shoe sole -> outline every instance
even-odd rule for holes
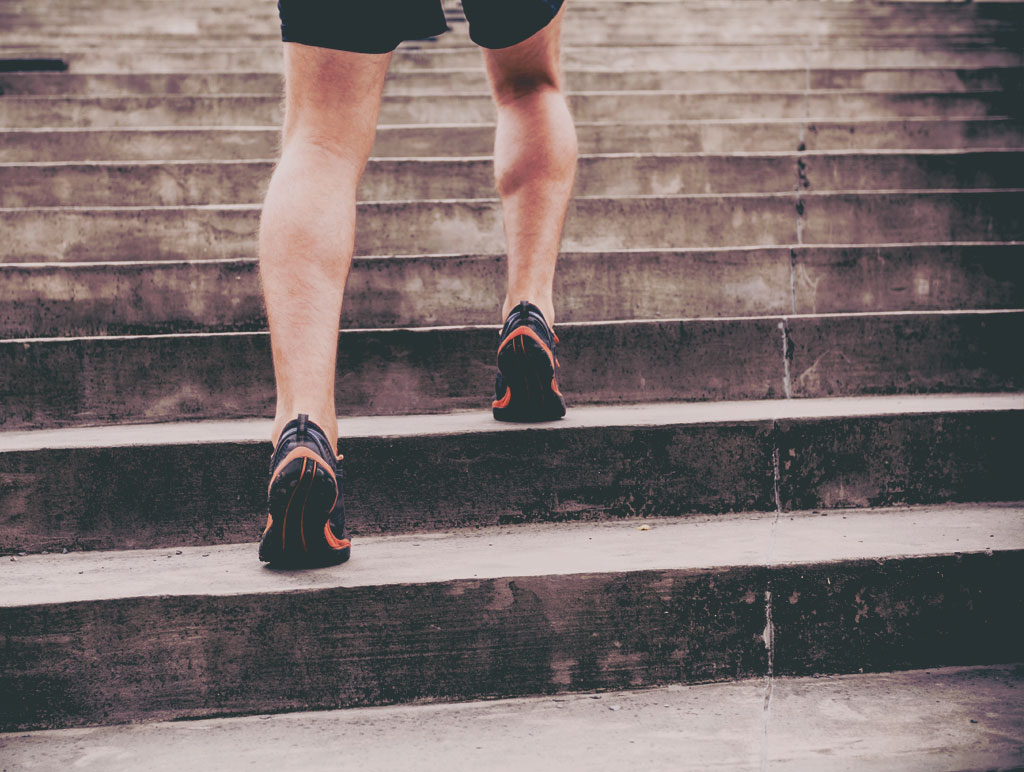
[[[498,353],[498,366],[506,385],[506,395],[492,404],[492,412],[495,419],[510,422],[535,422],[556,420],[564,416],[566,411],[564,400],[554,381],[553,358],[548,348],[533,336],[528,328],[521,328],[504,341]]]
[[[279,466],[268,489],[268,524],[260,541],[259,560],[275,565],[299,567],[314,567],[343,563],[350,557],[350,546],[347,541],[333,540],[342,546],[332,547],[325,532],[330,528],[329,520],[338,497],[338,489],[335,476],[328,467],[318,460],[313,452],[306,449],[298,449]]]

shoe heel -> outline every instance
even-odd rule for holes
[[[539,421],[556,419],[564,415],[564,402],[551,388],[554,372],[548,353],[534,340],[527,336],[520,336],[511,340],[498,355],[498,366],[504,380],[511,393],[510,400],[506,407],[493,409],[494,417],[500,420],[521,421]]]
[[[268,499],[271,524],[261,540],[259,554],[263,562],[280,562],[299,561],[305,555],[317,548],[323,539],[323,531],[338,495],[337,483],[326,468],[308,456],[295,459],[279,472],[270,489]]]

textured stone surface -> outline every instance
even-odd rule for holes
[[[1024,360],[1016,354],[1024,331],[1024,312],[981,314],[900,314],[869,316],[833,316],[788,318],[785,323],[789,345],[791,387],[793,396],[819,397],[865,393],[909,393],[1018,390],[1024,385]]]
[[[1016,355],[1016,341],[1024,331],[1024,312],[777,317],[572,324],[559,325],[560,387],[571,405],[755,399],[901,393],[1009,392],[1024,388],[1024,365]],[[271,414],[275,403],[268,334],[267,333],[9,341],[0,343],[0,393],[6,407],[0,425],[12,429],[181,419],[240,418]],[[354,415],[430,413],[487,407],[492,399],[496,334],[493,326],[419,329],[347,330],[340,335],[335,392],[339,413]]]
[[[379,417],[342,422],[347,512],[356,534],[437,530],[461,526],[775,509],[774,450],[780,452],[779,496],[784,509],[1024,499],[1024,489],[1014,461],[1019,458],[1022,415],[1019,395],[997,398],[917,397],[579,408],[561,422],[537,427],[504,427],[482,413],[445,416]],[[74,548],[115,548],[252,541],[264,522],[269,427],[257,421],[85,430],[5,434],[12,440],[0,457],[0,511],[4,551]],[[525,459],[530,459],[530,475],[514,475]]]
[[[582,156],[578,162],[575,196],[638,196],[725,193],[785,192],[793,189],[795,176],[810,190],[994,189],[1018,187],[1024,177],[1024,151],[1007,150],[946,153],[828,153],[733,155],[717,154],[663,154],[625,153]],[[262,203],[274,162],[252,161],[19,165],[0,165],[0,206],[177,206],[215,204]],[[362,201],[400,201],[414,199],[485,198],[494,195],[493,164],[489,158],[377,159],[369,161],[358,192]]]
[[[1024,536],[1019,508],[845,513],[841,514],[657,524],[643,532],[632,523],[571,528],[511,529],[447,537],[403,538],[370,543],[362,560],[330,571],[278,573],[258,566],[252,547],[38,557],[0,564],[6,578],[0,627],[6,640],[2,724],[5,729],[317,707],[326,708],[427,700],[534,694],[733,678],[766,673],[770,659],[778,672],[844,672],[897,666],[1019,660],[1024,652],[1013,633],[1019,613]]]
[[[968,45],[900,45],[900,41],[875,40],[870,47],[853,46],[804,50],[791,44],[776,43],[731,45],[683,44],[661,46],[597,45],[571,45],[564,48],[563,67],[583,67],[609,71],[686,68],[720,70],[747,68],[753,60],[762,69],[844,68],[891,67],[1020,67],[1019,50],[989,46],[981,48]],[[71,43],[61,45],[52,39],[48,44],[6,49],[9,55],[37,55],[41,50],[59,54],[73,72],[98,72],[121,71],[148,72],[274,71],[282,68],[279,46],[273,44],[247,45],[238,41],[210,46],[197,45],[194,40],[175,44],[147,43],[145,58],[132,49],[109,46],[92,47]],[[480,67],[480,53],[468,47],[445,46],[436,47],[401,46],[391,60],[393,69],[471,68]]]
[[[159,73],[109,72],[105,73],[49,72],[22,72],[0,73],[0,93],[7,95],[194,93],[274,93],[283,89],[282,77],[277,71],[251,72]],[[665,90],[718,92],[727,91],[797,91],[806,88],[809,74],[803,69],[726,71],[700,70],[599,71],[570,69],[563,74],[568,87],[573,91],[610,90]],[[1007,90],[1020,86],[1022,76],[1020,67],[965,69],[820,69],[809,72],[811,89],[841,89],[893,91],[974,91]],[[486,74],[479,68],[438,71],[392,68],[385,84],[385,93],[488,93]]]
[[[779,315],[794,310],[803,314],[924,310],[1020,308],[1024,303],[1024,263],[1015,244],[948,244],[865,247],[808,247],[764,249],[571,252],[560,254],[556,283],[559,322],[698,317]],[[266,325],[256,259],[222,261],[101,264],[9,264],[0,266],[5,291],[0,301],[0,336],[7,337],[264,330]],[[357,258],[352,267],[341,320],[342,328],[483,324],[494,324],[506,268],[500,255],[419,256],[401,260]],[[230,302],[225,303],[225,287],[230,287]]]
[[[792,245],[798,242],[798,220],[805,244],[828,245],[966,241],[994,242],[1024,240],[1024,194],[1021,190],[975,191],[930,191],[724,195],[689,195],[653,197],[576,198],[570,206],[562,245],[567,251]],[[20,208],[0,210],[10,230],[5,255],[7,262],[159,260],[253,257],[260,209],[258,205],[115,208]],[[357,206],[361,227],[356,236],[356,254],[397,255],[502,251],[504,243],[498,200],[492,199],[446,201],[368,202]]]
[[[778,421],[777,429],[780,463],[779,496],[784,509],[842,506],[878,506],[921,503],[925,501],[967,501],[982,495],[997,500],[1024,499],[1024,485],[1018,472],[1024,415],[1016,412],[1004,414],[910,415],[881,416],[867,420]]]
[[[0,744],[14,768],[77,768],[107,772],[134,771],[141,763],[154,772],[175,772],[183,767],[210,765],[225,770],[278,770],[295,761],[294,743],[303,746],[303,767],[313,770],[336,770],[339,755],[359,759],[361,768],[375,770],[402,768],[419,772],[489,769],[505,772],[524,768],[554,772],[585,764],[587,769],[616,772],[624,767],[661,771],[721,769],[731,772],[777,769],[813,771],[838,764],[857,771],[919,770],[923,772],[960,772],[1014,767],[1024,762],[1019,667],[997,666],[813,678],[775,678],[766,723],[764,679],[640,690],[429,706],[423,705],[41,732],[0,736]]]
[[[82,423],[263,416],[273,412],[274,390],[268,333],[247,334],[75,339],[0,343],[0,393],[4,398],[3,428],[35,428]],[[558,358],[566,364],[558,385],[574,404],[763,398],[784,397],[781,320],[766,318],[560,325]],[[405,330],[349,330],[340,334],[336,387],[338,411],[350,415],[424,413],[489,407],[494,394],[496,327]]]
[[[540,577],[332,589],[288,594],[130,599],[97,603],[27,607],[0,612],[5,640],[4,700],[0,721],[3,728],[113,723],[142,719],[369,705],[412,701],[522,695],[750,676],[763,671],[767,655],[761,639],[765,612],[755,601],[766,578],[762,571],[741,570],[697,573],[660,571],[563,577]],[[103,655],[116,648],[117,658]]]
[[[676,120],[653,124],[575,121],[581,153],[628,152],[790,152],[798,150],[802,141],[808,150],[1010,148],[1024,145],[1024,126],[1019,119],[994,117],[975,119],[936,119],[923,117],[891,120],[858,118],[845,121],[754,121]],[[275,127],[195,127],[96,129],[0,130],[0,162],[32,162],[44,158],[54,162],[95,161],[270,159],[277,155],[280,131]],[[439,129],[434,126],[380,126],[376,135],[373,157],[392,157],[486,155],[493,153],[494,125],[451,124]]]
[[[1020,116],[1019,104],[1002,91],[964,93],[903,93],[851,92],[840,94],[817,92],[807,96],[799,92],[765,93],[620,92],[608,91],[569,95],[574,116],[583,121],[617,120],[623,115],[642,116],[641,123],[654,123],[686,116],[690,119],[750,119],[760,114],[765,119],[895,118],[916,116],[947,117]],[[10,128],[56,125],[72,127],[97,127],[278,125],[281,120],[281,97],[277,95],[75,96],[5,97],[0,106],[0,125]],[[382,124],[463,123],[489,123],[494,121],[494,108],[490,95],[447,95],[426,100],[416,96],[384,96],[379,117]]]
[[[959,772],[1014,767],[1023,761],[1019,667],[999,666],[815,678],[778,678],[773,681],[769,720],[765,726],[764,679],[641,690],[429,706],[394,707],[41,732],[0,737],[0,744],[14,768],[68,767],[118,772],[144,764],[154,772],[174,772],[182,767],[212,765],[220,769],[277,770],[295,761],[293,743],[303,746],[303,767],[313,770],[336,770],[339,755],[357,758],[365,770],[404,769],[426,772],[481,769],[558,771],[584,764],[588,769],[615,772],[625,767],[655,770],[705,770],[710,767],[734,772],[776,769],[816,770],[839,763],[852,770],[890,770],[897,759],[902,769],[926,772]]]

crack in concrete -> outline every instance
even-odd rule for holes
[[[766,583],[765,597],[765,625],[763,637],[767,651],[767,657],[764,698],[763,697],[760,770],[766,770],[768,765],[768,743],[774,686],[775,634],[772,610],[773,606],[773,590],[770,572]],[[772,433],[774,442],[773,455],[774,493],[776,508],[768,544],[767,567],[770,571],[774,564],[775,549],[777,530],[782,511],[780,488],[780,454],[777,433],[778,427],[776,422]]]
[[[797,251],[804,243],[803,237],[805,224],[805,203],[802,193],[811,186],[807,171],[806,162],[803,155],[806,151],[806,133],[809,127],[810,118],[811,54],[810,47],[803,47],[804,59],[803,118],[799,125],[796,165],[795,199],[796,221],[796,246],[790,248],[790,302],[793,315],[797,312],[796,284],[797,264]],[[763,635],[767,652],[766,682],[762,712],[762,728],[760,770],[768,769],[768,742],[774,685],[775,632],[772,614],[773,602],[773,589],[770,573],[766,582],[765,599],[765,627]],[[770,572],[774,565],[776,534],[782,512],[781,495],[780,452],[777,433],[778,427],[776,422],[773,426],[773,461],[775,512],[769,541],[767,567]],[[791,361],[793,350],[788,327],[788,319],[784,317],[778,324],[783,340],[783,379],[785,398],[792,399]]]
[[[791,362],[792,356],[792,347],[788,327],[788,319],[784,316],[779,322],[777,326],[781,333],[782,337],[783,377],[783,383],[784,395],[786,399],[792,399],[792,393]]]

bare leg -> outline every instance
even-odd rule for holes
[[[527,40],[504,49],[484,50],[485,62],[497,108],[497,126],[495,146],[495,175],[497,188],[503,204],[503,213],[508,252],[508,288],[502,311],[502,321],[517,302],[527,300],[539,307],[550,325],[554,323],[553,280],[563,225],[574,182],[577,157],[577,143],[574,125],[563,93],[559,59],[561,22],[565,6],[552,22]]]
[[[286,105],[282,156],[271,180],[262,214],[259,241],[260,271],[268,316],[277,390],[277,406],[272,438],[275,443],[284,425],[302,411],[332,438],[338,437],[334,393],[337,342],[342,299],[353,253],[356,210],[356,190],[371,149],[379,113],[380,97],[390,55],[358,54],[285,43]]]

